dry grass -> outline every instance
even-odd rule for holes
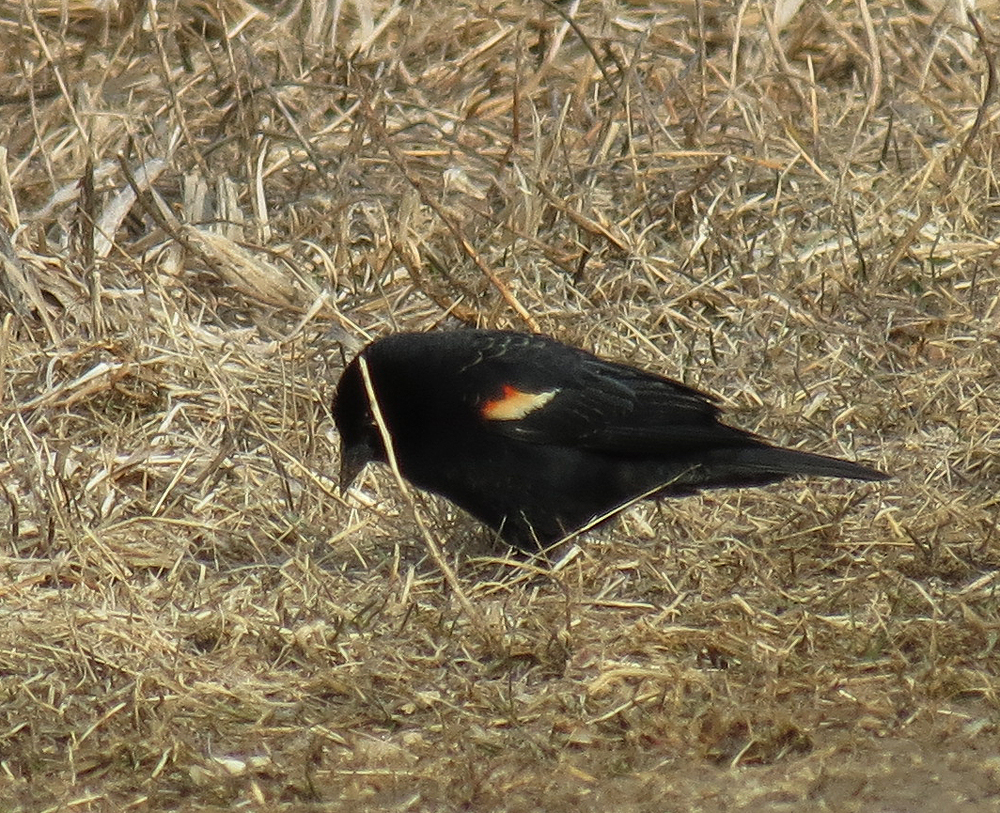
[[[0,776],[8,810],[762,810],[996,810],[1000,800],[998,453],[1000,438],[997,110],[985,93],[999,22],[994,6],[979,4],[985,38],[920,4],[807,0],[778,31],[767,3],[247,3],[242,0],[74,1],[3,6],[0,63],[0,418],[4,422],[0,485]],[[786,443],[873,462],[898,475],[890,484],[800,483],[641,507],[585,541],[557,566],[496,557],[484,533],[439,502],[419,502],[476,612],[464,611],[434,565],[391,475],[372,471],[350,496],[338,495],[329,399],[346,353],[387,330],[451,327],[461,322],[538,330],[724,394],[735,422]]]

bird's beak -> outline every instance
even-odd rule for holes
[[[370,459],[369,449],[362,445],[347,447],[342,446],[339,481],[339,489],[341,493],[345,492],[357,477]]]

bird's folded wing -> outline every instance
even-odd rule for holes
[[[494,397],[485,400],[481,412],[486,424],[492,431],[527,442],[556,445],[565,445],[625,455],[649,455],[678,454],[752,442],[752,434],[718,423],[719,410],[713,397],[675,381],[609,362],[588,359],[583,363],[549,374],[545,379],[517,380],[513,370],[504,389]]]

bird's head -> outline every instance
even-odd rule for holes
[[[338,385],[333,401],[333,415],[341,440],[340,489],[347,489],[368,462],[387,462],[387,455],[381,434],[372,412],[358,361],[354,359],[347,367]]]

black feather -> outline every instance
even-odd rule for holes
[[[527,549],[543,546],[642,495],[677,496],[715,487],[763,485],[797,475],[883,480],[886,474],[862,464],[775,446],[753,434],[722,423],[716,398],[676,381],[598,357],[542,336],[500,331],[469,330],[443,333],[393,334],[362,349],[403,476],[419,487],[445,496],[499,532],[509,543]],[[366,460],[386,461],[386,454],[355,359],[346,369],[337,388],[333,413],[341,436],[342,480],[352,479]]]

